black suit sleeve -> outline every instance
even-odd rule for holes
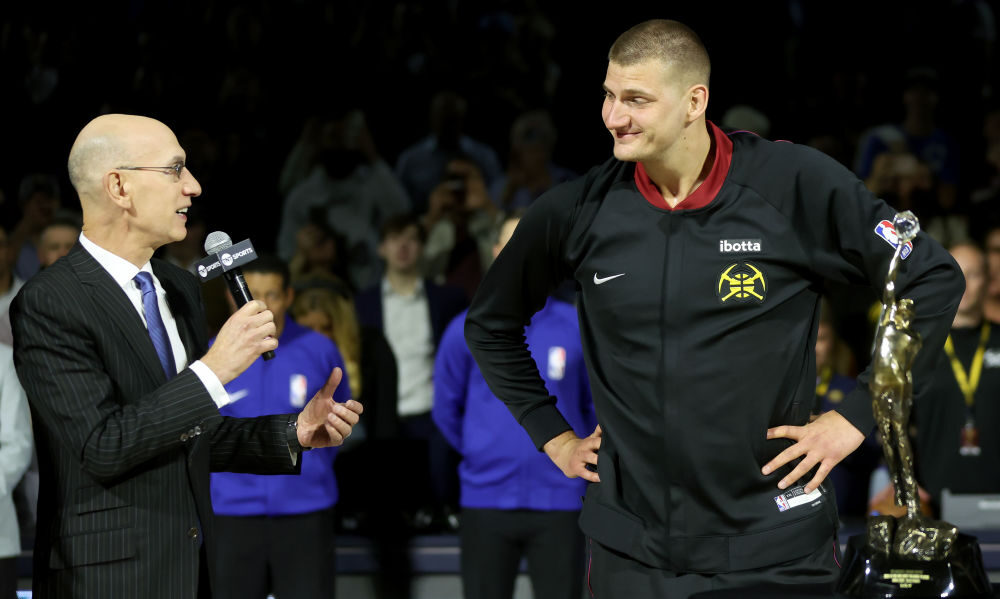
[[[122,387],[131,387],[130,381],[113,380],[100,356],[113,361],[125,358],[109,355],[98,346],[102,338],[93,334],[94,322],[77,313],[80,305],[38,286],[26,287],[13,303],[11,310],[16,345],[15,360],[19,377],[40,419],[49,430],[49,436],[69,445],[78,456],[83,470],[100,481],[113,480],[162,452],[181,447],[181,435],[196,425],[212,427],[222,419],[199,377],[188,369],[154,390],[133,401],[121,401]],[[133,372],[135,379],[146,376],[144,372]],[[106,321],[95,326],[107,326]]]

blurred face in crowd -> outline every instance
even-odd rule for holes
[[[834,343],[834,332],[832,326],[828,323],[822,322],[819,324],[815,349],[816,357],[816,365],[818,371],[830,364]]]
[[[280,338],[285,321],[285,316],[294,299],[294,290],[285,286],[281,275],[277,273],[257,272],[246,272],[244,277],[254,299],[264,301],[268,308],[273,314],[276,331],[276,337]]]
[[[24,218],[35,226],[40,228],[45,226],[52,220],[59,205],[59,199],[50,194],[45,192],[35,192],[30,195],[23,207]]]
[[[951,249],[951,254],[959,265],[965,278],[966,288],[960,302],[957,315],[977,319],[982,315],[986,287],[986,268],[983,253],[973,246],[967,245],[960,245]]]
[[[413,274],[417,272],[419,262],[423,249],[423,245],[416,225],[409,225],[399,231],[388,233],[379,246],[379,255],[386,261],[387,271],[403,274]]]
[[[1000,228],[996,228],[989,233],[986,238],[985,247],[987,270],[987,274],[989,282],[988,295],[993,298],[1000,298]]]
[[[6,277],[10,271],[12,266],[12,256],[9,247],[10,245],[6,231],[0,228],[0,277]]]
[[[43,230],[40,240],[39,260],[42,267],[48,267],[61,257],[67,255],[79,238],[80,231],[74,227],[65,225],[52,225]]]

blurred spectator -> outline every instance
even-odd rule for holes
[[[18,577],[17,560],[22,546],[19,531],[19,523],[13,498],[14,489],[26,471],[32,458],[32,434],[28,403],[24,392],[20,385],[14,367],[12,346],[0,343],[0,597],[7,599],[15,597]]]
[[[461,159],[455,159],[448,163],[444,180],[431,193],[429,211],[424,215],[423,224],[427,231],[426,243],[423,251],[425,275],[436,282],[462,288],[468,301],[472,298],[484,273],[492,261],[491,248],[495,237],[494,233],[500,213],[490,198],[482,174],[472,161]]]
[[[397,469],[402,447],[398,441],[399,428],[397,410],[398,379],[395,357],[380,328],[359,324],[350,292],[343,283],[327,277],[315,276],[295,282],[296,296],[291,311],[297,322],[329,337],[340,346],[350,376],[352,396],[365,406],[365,420],[355,427],[356,434],[342,447],[335,465],[340,491],[338,518],[340,530],[371,536],[380,573],[375,578],[376,596],[382,599],[395,599],[409,596],[411,566],[407,549],[411,523],[403,508],[401,497],[414,491],[407,476],[372,476],[372,472],[389,472]]]
[[[14,273],[12,266],[13,257],[15,253],[12,248],[5,231],[0,227],[0,343],[12,346],[13,342],[12,330],[9,315],[9,308],[12,301],[25,282]]]
[[[297,234],[317,213],[322,214],[328,226],[342,235],[346,241],[343,259],[348,266],[352,287],[358,290],[376,282],[380,275],[380,265],[376,255],[379,228],[386,219],[410,210],[406,193],[387,164],[380,158],[366,124],[364,114],[356,110],[339,116],[308,124],[295,148],[291,152],[283,169],[284,173],[308,171],[308,177],[291,186],[285,201],[277,242],[279,254],[286,260],[291,260],[298,248]],[[283,175],[283,181],[295,179]]]
[[[771,127],[770,119],[762,112],[756,108],[743,104],[739,104],[731,107],[723,114],[720,126],[729,130],[744,130],[752,132],[763,138],[769,138]]]
[[[949,218],[950,212],[957,208],[959,176],[959,148],[952,136],[938,125],[936,113],[938,107],[940,82],[937,71],[928,67],[915,67],[906,71],[902,88],[902,103],[904,114],[901,122],[880,125],[865,133],[859,143],[855,172],[864,180],[871,190],[899,210],[911,209],[918,214],[926,231],[946,245],[968,239],[963,231],[964,223]],[[903,178],[898,187],[893,184],[893,177]]]
[[[980,151],[981,158],[974,176],[973,188],[970,194],[970,216],[973,223],[978,223],[1000,212],[1000,101],[988,108],[983,118],[982,135],[982,145]]]
[[[335,548],[334,508],[338,499],[338,486],[333,466],[339,448],[333,447],[303,451],[300,475],[262,475],[215,471],[211,475],[211,493],[219,542],[216,558],[215,596],[245,599],[264,599],[271,593],[280,597],[334,598]],[[225,387],[233,401],[219,410],[225,416],[239,418],[298,411],[323,387],[335,367],[345,367],[338,348],[331,340],[293,321],[288,313],[294,297],[286,264],[274,256],[264,254],[242,267],[250,293],[272,312],[280,347],[271,360],[259,359]],[[338,402],[347,402],[351,395],[347,373],[332,397]]]
[[[12,257],[15,253],[12,249],[6,231],[0,226],[0,313],[6,315],[8,311],[10,304],[14,297],[23,285],[24,281],[13,272],[12,265]],[[10,345],[8,333],[6,343]]]
[[[432,193],[447,177],[448,166],[455,158],[463,158],[474,163],[487,188],[501,175],[502,170],[495,149],[466,135],[464,131],[467,108],[466,100],[453,91],[440,91],[431,100],[429,120],[431,134],[400,152],[396,165],[396,173],[409,195],[414,213],[422,214],[429,209]]]
[[[820,318],[815,348],[817,377],[815,413],[819,414],[836,408],[846,395],[858,385],[854,377],[858,371],[853,356],[837,332],[832,307],[827,299],[821,302]],[[866,514],[869,496],[869,482],[872,473],[879,463],[882,453],[876,432],[872,432],[860,447],[834,467],[829,476],[835,489],[838,509],[842,517],[863,518]]]
[[[488,387],[464,341],[465,311],[448,324],[435,363],[433,421],[463,458],[459,470],[461,485],[461,569],[465,599],[511,599],[522,556],[526,558],[534,597],[576,599],[581,597],[585,556],[583,535],[577,522],[587,481],[568,478],[541,452],[525,442],[519,424]],[[589,388],[575,307],[551,297],[525,330],[526,341],[548,389],[578,435],[590,435],[597,423]],[[517,214],[504,220],[492,253],[497,256],[512,234],[520,218]]]
[[[991,225],[987,227],[984,236],[984,247],[987,269],[987,287],[984,308],[984,313],[987,320],[994,322],[1000,322],[1000,219],[995,215]]]
[[[931,372],[914,372],[914,379],[924,377],[928,382],[925,393],[915,399],[913,417],[916,426],[915,463],[918,482],[929,492],[934,512],[940,514],[941,490],[948,489],[953,493],[1000,493],[1000,323],[984,318],[983,310],[987,279],[984,256],[980,248],[970,243],[951,247],[951,252],[961,268],[966,280],[966,287],[947,341]]]
[[[333,278],[347,286],[349,294],[353,295],[356,291],[349,275],[349,267],[343,255],[346,244],[346,238],[327,224],[322,210],[318,210],[300,229],[296,235],[296,250],[289,263],[293,283],[310,278]]]
[[[575,172],[552,163],[552,156],[557,137],[556,128],[548,112],[543,110],[533,110],[520,115],[512,125],[510,135],[510,156],[506,173],[498,178],[490,187],[490,193],[495,204],[505,212],[528,206],[541,194],[556,185],[577,177]]]
[[[56,178],[50,175],[36,173],[23,177],[19,189],[19,206],[21,210],[21,218],[10,234],[9,241],[14,253],[14,271],[23,280],[27,280],[40,269],[39,254],[39,240],[42,229],[52,221],[60,204],[60,187]]]
[[[360,323],[382,330],[395,356],[398,372],[398,406],[401,436],[414,446],[407,454],[411,464],[406,474],[410,477],[413,491],[406,497],[422,518],[438,519],[440,508],[457,504],[457,456],[432,422],[433,386],[432,376],[435,354],[445,327],[468,303],[461,289],[439,285],[421,276],[420,264],[424,243],[424,233],[417,219],[410,214],[389,219],[383,228],[378,252],[385,262],[385,274],[381,282],[361,292],[355,299]]]
[[[59,213],[42,230],[39,237],[38,255],[41,268],[47,268],[60,258],[66,255],[78,241],[81,231],[81,226],[80,216],[75,213]]]

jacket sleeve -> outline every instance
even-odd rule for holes
[[[466,347],[462,332],[463,320],[459,314],[449,325],[444,333],[435,358],[433,381],[434,397],[432,412],[432,417],[436,425],[446,439],[460,454],[462,453],[463,425],[469,379],[474,363]]]
[[[221,417],[207,390],[189,368],[154,390],[129,402],[120,402],[120,383],[109,376],[103,361],[119,359],[114,355],[102,356],[87,326],[88,319],[65,298],[65,291],[52,290],[50,286],[25,286],[12,304],[11,311],[15,340],[15,363],[18,375],[32,407],[51,438],[68,445],[79,458],[82,469],[97,480],[112,481],[160,454],[184,447],[181,435],[197,425],[204,429],[217,426]]]
[[[812,248],[811,262],[814,270],[828,280],[872,286],[879,299],[883,298],[888,265],[896,248],[875,230],[884,221],[891,223],[897,211],[871,194],[860,180],[832,159],[810,149],[811,156],[797,183],[801,189],[811,190],[806,201],[807,209],[801,211],[797,230],[813,238],[806,245]],[[964,278],[957,264],[943,246],[922,231],[912,243],[912,251],[901,263],[897,278],[896,299],[909,298],[913,300],[916,313],[915,328],[924,343],[914,363],[913,372],[928,370],[943,346],[964,290]],[[870,363],[858,377],[859,384],[836,409],[862,432],[868,434],[875,425],[868,383],[870,378]],[[914,388],[914,395],[921,393],[921,388]]]
[[[298,474],[301,469],[301,459],[293,458],[288,442],[288,424],[297,417],[294,413],[250,418],[223,417],[218,425],[211,430],[211,447],[210,470],[214,472],[232,472],[262,474]]]
[[[505,403],[539,449],[552,438],[571,428],[556,406],[556,398],[550,396],[526,344],[524,329],[534,314],[544,306],[548,297],[570,273],[565,262],[565,245],[575,206],[584,193],[584,181],[580,179],[557,187],[538,198],[525,213],[511,238],[484,277],[473,299],[465,324],[466,342],[492,392]]]

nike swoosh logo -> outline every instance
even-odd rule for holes
[[[244,389],[228,394],[231,402],[235,402],[246,397],[249,393],[249,389]]]
[[[606,282],[611,280],[625,275],[627,273],[622,273],[602,278],[598,277],[596,271],[594,274],[593,281],[595,285],[600,285]]]

